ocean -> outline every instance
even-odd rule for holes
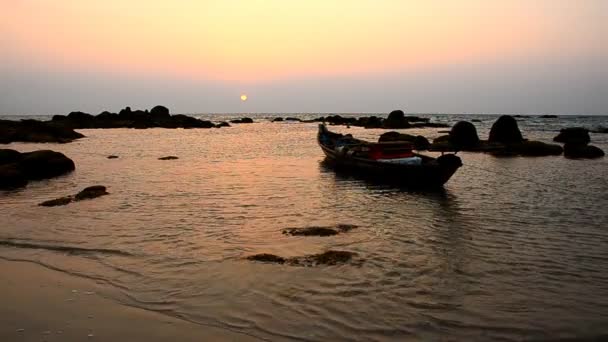
[[[594,337],[608,332],[608,159],[574,160],[562,157],[495,157],[487,154],[459,152],[464,165],[440,191],[407,190],[337,174],[322,164],[323,154],[316,143],[316,123],[269,122],[275,116],[317,117],[322,114],[279,114],[227,115],[196,115],[217,121],[250,115],[257,122],[218,129],[83,129],[84,138],[68,144],[12,143],[1,147],[23,151],[50,149],[62,152],[75,161],[76,171],[63,177],[31,183],[25,189],[0,193],[0,259],[31,261],[59,271],[92,279],[104,286],[103,295],[119,303],[155,311],[207,326],[215,326],[271,341],[506,340]],[[608,127],[608,116],[561,116],[555,119],[517,118],[525,138],[549,142],[563,127]],[[269,253],[291,258],[331,250],[356,252],[355,262],[333,266],[300,267],[245,261],[250,254]],[[61,207],[38,207],[40,202],[78,192],[89,185],[106,185],[110,195]],[[281,234],[284,228],[353,225],[356,229],[331,237],[298,237]],[[474,119],[481,139],[486,139],[496,115],[438,115],[422,115],[447,124]],[[332,130],[374,141],[387,130],[332,126]],[[398,131],[435,138],[445,129],[423,128]],[[608,152],[608,134],[591,133],[592,144]],[[164,162],[157,158],[172,155],[180,158]]]

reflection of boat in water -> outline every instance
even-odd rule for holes
[[[414,187],[439,187],[446,183],[462,164],[461,159],[453,154],[446,154],[436,158],[412,152],[412,146],[406,142],[389,142],[373,143],[353,138],[350,134],[346,135],[335,133],[328,130],[324,124],[319,124],[318,142],[326,156],[326,162],[337,170],[355,173],[375,178],[379,180]]]

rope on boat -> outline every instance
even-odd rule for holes
[[[582,192],[563,187],[553,185],[536,181],[525,177],[510,174],[488,169],[481,167],[478,165],[470,165],[467,163],[463,163],[465,167],[472,168],[503,176],[511,178],[528,182],[534,184],[542,186],[547,188],[551,188],[556,190],[560,190],[566,192],[579,195],[587,196],[590,194]]]

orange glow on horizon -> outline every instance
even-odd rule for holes
[[[548,45],[542,41],[547,32],[554,29],[552,22],[543,21],[541,15],[524,6],[525,1],[492,2],[479,0],[443,1],[386,0],[382,1],[363,0],[341,1],[318,0],[298,1],[270,0],[177,1],[145,0],[72,1],[62,0],[23,0],[4,7],[4,14],[0,15],[1,29],[6,32],[11,58],[54,67],[61,66],[115,72],[163,74],[196,79],[211,79],[248,82],[257,82],[285,78],[348,75],[402,71],[439,65],[478,62],[535,54]]]

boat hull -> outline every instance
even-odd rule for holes
[[[337,171],[344,173],[351,173],[371,180],[416,188],[427,188],[442,187],[454,174],[462,164],[459,158],[452,154],[443,156],[436,159],[426,156],[420,156],[427,160],[421,165],[408,165],[380,162],[372,159],[355,157],[346,153],[337,152],[333,147],[325,145],[322,141],[328,139],[321,139],[326,130],[320,130],[318,140],[319,145],[326,156],[324,163]]]

